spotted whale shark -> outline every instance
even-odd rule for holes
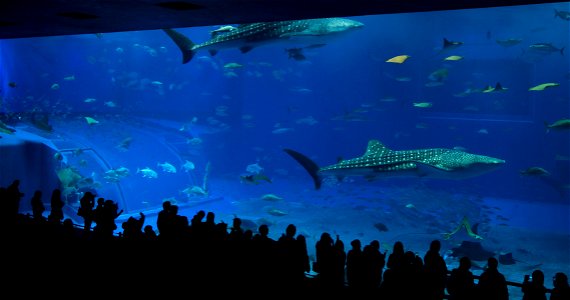
[[[320,167],[308,157],[292,149],[282,149],[300,164],[309,174],[312,178],[316,189],[320,189],[324,176],[334,176],[341,178],[348,176],[362,176],[369,180],[379,177],[416,177],[450,179],[463,179],[477,176],[491,171],[506,163],[502,159],[470,153],[461,150],[442,148],[432,148],[396,151],[388,148],[377,140],[370,140],[363,156],[347,159],[328,166]]]
[[[246,53],[259,46],[281,42],[286,42],[290,44],[317,45],[324,45],[331,37],[363,27],[363,23],[354,20],[343,18],[324,18],[320,19],[306,19],[242,24],[236,27],[230,26],[224,26],[222,31],[217,30],[213,31],[210,39],[202,43],[197,44],[181,33],[173,29],[162,29],[175,43],[181,51],[183,56],[183,64],[189,62],[199,50],[207,50],[213,57],[220,49],[238,48],[242,53]]]

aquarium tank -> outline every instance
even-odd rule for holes
[[[309,254],[314,260],[315,244],[324,231],[341,238],[347,246],[355,238],[366,244],[377,239],[388,253],[397,240],[423,257],[433,239],[439,239],[449,269],[457,266],[464,241],[475,243],[501,260],[500,270],[509,281],[519,282],[534,269],[544,270],[547,280],[557,272],[570,273],[570,46],[570,4],[564,3],[315,19],[241,25],[236,24],[141,31],[8,39],[0,40],[0,185],[7,186],[17,177],[25,194],[19,211],[31,211],[29,200],[35,190],[41,189],[49,212],[49,195],[54,188],[61,188],[67,217],[82,225],[77,210],[81,196],[87,191],[116,202],[122,211],[115,234],[121,234],[121,222],[142,212],[147,215],[145,222],[156,228],[156,216],[165,200],[180,206],[179,214],[191,217],[200,210],[215,212],[217,221],[231,224],[234,217],[243,219],[243,226],[256,232],[259,225],[269,224],[271,238],[278,239],[292,223],[307,240]],[[473,260],[473,273],[479,275],[487,259]],[[519,287],[511,287],[511,296],[521,295]]]

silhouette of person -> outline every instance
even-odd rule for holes
[[[386,265],[389,269],[397,271],[402,269],[405,260],[404,256],[405,256],[404,246],[402,242],[400,241],[396,241],[393,246],[393,248],[392,252],[389,256],[387,261],[387,265]]]
[[[143,229],[144,237],[147,240],[153,241],[157,240],[158,236],[154,229],[152,225],[148,224],[149,225],[145,225]]]
[[[19,189],[20,184],[20,180],[16,179],[6,188],[5,192],[5,196],[8,201],[7,208],[8,206],[8,215],[11,220],[15,220],[19,213],[20,202],[22,197],[24,196],[24,193],[21,193]]]
[[[507,287],[505,276],[498,271],[498,260],[491,256],[488,260],[486,268],[481,274],[478,283],[476,287],[477,293],[478,298],[482,299],[495,300],[508,300],[509,296],[508,285]]]
[[[43,216],[44,210],[45,212],[45,207],[42,200],[42,191],[40,190],[36,190],[30,202],[32,209],[32,215],[35,220],[39,221],[46,220]]]
[[[400,292],[405,289],[406,281],[405,283],[406,278],[404,276],[405,252],[403,243],[400,241],[396,241],[393,246],[392,252],[389,256],[386,264],[387,270],[384,271],[383,281],[381,285],[382,293],[386,295],[388,299],[397,298]]]
[[[306,278],[305,277],[304,273],[307,273],[311,271],[310,259],[309,258],[307,247],[306,238],[304,235],[301,234],[297,236],[297,240],[299,245],[299,274],[302,270],[303,274],[302,279]]]
[[[188,219],[186,216],[178,214],[179,209],[179,205],[171,205],[169,210],[171,211],[169,215],[171,219],[171,224],[170,224],[172,232],[174,238],[180,240],[186,240],[189,236],[189,232],[190,224]]]
[[[424,256],[423,260],[424,266],[423,271],[424,269],[425,299],[429,300],[443,299],[445,293],[445,289],[447,278],[447,273],[448,271],[447,266],[443,258],[440,254],[441,246],[441,242],[438,240],[433,240],[430,244],[429,249]]]
[[[242,227],[241,228],[242,221],[239,217],[234,217],[232,222],[232,226],[229,233],[227,237],[229,241],[240,241],[243,239],[244,231]]]
[[[557,272],[559,273],[556,273],[553,279],[553,288],[550,296],[550,300],[566,300],[570,299],[570,287],[568,282],[568,278],[566,274],[561,272]]]
[[[347,252],[346,267],[346,271],[347,283],[349,287],[354,289],[359,290],[363,288],[364,272],[365,265],[362,248],[361,242],[358,238],[351,241],[351,249]]]
[[[331,236],[328,232],[323,232],[319,240],[317,241],[315,246],[316,250],[316,259],[314,271],[320,274],[318,276],[321,285],[326,286],[333,286],[334,278],[334,267],[335,269],[334,255],[335,251],[334,246],[334,241]]]
[[[272,279],[271,273],[275,269],[276,251],[276,241],[268,236],[269,234],[269,228],[267,224],[263,224],[258,227],[258,232],[252,238],[252,246],[254,253],[253,255],[254,259],[254,265],[253,267],[258,274],[265,274],[268,276],[260,276],[260,286],[264,286],[270,283]]]
[[[423,299],[425,293],[422,287],[423,283],[422,280],[423,270],[424,266],[421,257],[417,255],[412,251],[405,251],[405,261],[403,269],[403,286],[401,286],[400,294],[403,299]]]
[[[95,219],[97,224],[94,228],[94,232],[97,233],[98,238],[108,239],[112,238],[114,230],[117,229],[117,224],[116,226],[115,220],[122,214],[123,210],[119,211],[118,206],[113,200],[108,199],[103,202],[101,210],[96,208],[96,214]]]
[[[145,237],[143,230],[143,227],[146,217],[143,212],[139,212],[140,217],[141,218],[137,219],[131,216],[126,221],[122,223],[123,233],[123,238],[131,240],[135,240],[139,241],[144,239]]]
[[[297,288],[301,287],[305,275],[303,270],[304,266],[301,260],[305,258],[302,256],[303,252],[301,243],[295,238],[297,229],[294,224],[289,224],[286,228],[285,233],[278,239],[277,244],[278,266],[280,273],[279,275],[284,287],[293,288]]]
[[[77,212],[78,216],[82,217],[84,220],[84,232],[86,233],[90,232],[94,217],[95,195],[89,191],[84,193],[84,194],[80,200],[80,206]]]
[[[471,265],[471,260],[465,256],[460,259],[459,266],[452,270],[447,286],[447,290],[449,294],[449,300],[461,300],[472,299],[474,290],[474,278],[472,272],[470,271]]]
[[[369,244],[365,246],[363,250],[364,270],[363,278],[364,282],[364,286],[368,289],[375,289],[379,288],[382,282],[382,275],[386,260],[386,253],[380,253],[380,244],[378,240],[372,240]]]
[[[172,230],[174,222],[173,221],[174,218],[172,212],[172,201],[163,201],[162,206],[162,210],[158,213],[157,217],[157,221],[156,225],[159,233],[159,238],[163,239],[167,239],[171,238],[173,234]]]
[[[52,191],[51,200],[50,214],[48,216],[48,220],[52,223],[61,223],[64,218],[63,208],[65,204],[62,200],[61,195],[61,190],[57,188]]]
[[[331,280],[332,280],[331,284],[336,288],[341,288],[345,286],[345,276],[346,254],[344,246],[344,242],[340,239],[338,234],[333,247],[332,258],[332,276]]]
[[[532,279],[527,275],[525,275],[522,287],[523,296],[522,300],[547,300],[546,293],[546,289],[544,286],[544,273],[540,270],[534,270],[532,273]]]

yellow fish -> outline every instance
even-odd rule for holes
[[[100,122],[98,121],[93,118],[89,117],[85,117],[85,119],[89,125],[99,124],[98,123]]]
[[[552,87],[559,86],[559,83],[545,83],[538,85],[528,89],[530,90],[528,91],[541,91],[547,88]]]
[[[432,107],[433,104],[430,102],[415,102],[412,104],[416,107],[423,108],[427,108]]]
[[[385,62],[396,63],[400,64],[406,61],[410,56],[408,55],[400,55],[391,58],[387,60]]]
[[[452,55],[453,56],[449,56],[444,59],[444,60],[449,61],[457,61],[463,59],[463,57],[462,56]]]

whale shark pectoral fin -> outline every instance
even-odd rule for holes
[[[416,172],[418,177],[428,177],[433,174],[436,173],[449,172],[453,170],[440,164],[428,164],[419,162],[415,162],[416,166]]]
[[[307,171],[314,181],[315,189],[320,189],[322,183],[322,179],[318,174],[320,167],[308,157],[296,151],[289,149],[282,149],[294,159]]]
[[[253,48],[253,46],[242,46],[244,47],[240,47],[239,49],[241,53],[246,53],[252,50]]]

